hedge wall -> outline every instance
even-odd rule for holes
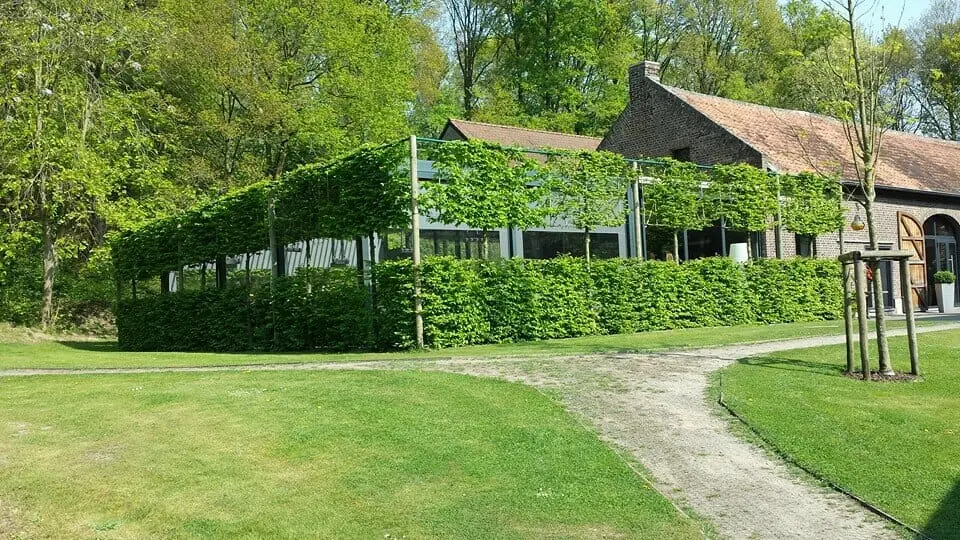
[[[251,286],[233,285],[221,290],[214,288],[191,290],[170,294],[145,296],[138,299],[121,301],[116,312],[119,345],[123,350],[235,352],[239,351],[368,350],[373,346],[372,320],[368,293],[359,284],[354,269],[311,270],[277,281],[272,303],[268,282],[256,282]]]
[[[706,326],[807,321],[839,317],[842,307],[840,268],[836,261],[805,259],[755,261],[741,267],[724,258],[709,258],[682,263],[615,259],[593,262],[589,269],[582,259],[478,261],[443,257],[427,259],[421,267],[425,341],[430,348]],[[267,285],[205,290],[147,297],[122,303],[117,316],[120,345],[127,350],[345,350],[409,348],[414,342],[410,260],[381,262],[374,269],[375,306],[352,269],[300,271],[297,276],[277,281],[273,304]]]

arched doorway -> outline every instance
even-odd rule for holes
[[[952,218],[942,214],[932,216],[926,220],[923,227],[924,231],[928,290],[927,294],[928,304],[936,304],[933,276],[937,271],[948,270],[957,274],[959,259],[958,254],[958,229],[956,221]],[[955,286],[955,299],[960,289],[960,281]]]

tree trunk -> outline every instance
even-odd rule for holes
[[[679,250],[679,231],[675,230],[673,235],[674,245],[673,253],[674,257],[674,261],[680,263]]]
[[[748,250],[748,260],[753,259],[753,246],[752,233],[748,231],[746,238],[746,242]]]
[[[42,265],[43,276],[41,324],[43,329],[48,329],[54,322],[54,315],[53,296],[55,275],[57,263],[56,258],[55,237],[52,226],[47,218],[45,217],[42,224],[43,230],[43,242]]]
[[[482,233],[481,248],[481,257],[484,261],[489,259],[489,243],[487,231],[483,229]]]

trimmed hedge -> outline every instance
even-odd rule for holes
[[[255,283],[251,286],[231,285],[224,289],[189,290],[171,294],[145,296],[138,299],[120,301],[117,312],[118,341],[123,350],[234,352],[238,351],[351,350],[369,350],[373,345],[372,320],[368,293],[358,283],[356,271],[352,269],[311,269],[277,281],[272,303],[269,283]]]
[[[759,260],[740,267],[727,258],[709,258],[682,263],[620,259],[594,261],[589,268],[583,259],[564,257],[548,260],[477,261],[442,257],[426,259],[421,270],[425,343],[432,348],[693,327],[764,323],[781,323],[837,318],[842,311],[840,267],[836,261],[811,259]],[[410,260],[386,261],[374,266],[375,308],[353,269],[300,271],[296,277],[278,279],[272,304],[268,284],[152,296],[122,303],[117,315],[120,344],[126,350],[346,350],[410,348],[413,344],[412,267]]]
[[[422,275],[425,343],[431,347],[442,347],[709,326],[725,326],[756,323],[784,323],[837,318],[842,312],[840,266],[836,261],[808,259],[754,261],[742,267],[725,258],[707,258],[682,263],[612,259],[592,262],[589,271],[583,259],[563,257],[549,260],[511,260],[491,262],[435,258],[424,261]],[[379,329],[378,346],[382,348],[407,348],[413,345],[411,266],[410,261],[390,261],[379,264],[375,270],[378,295],[377,318]]]

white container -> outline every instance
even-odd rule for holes
[[[954,305],[955,301],[954,297],[955,285],[952,283],[935,283],[935,286],[938,309],[940,313],[951,313],[955,311]]]
[[[749,260],[748,243],[735,243],[731,244],[730,243],[729,256],[735,263],[745,263]]]

